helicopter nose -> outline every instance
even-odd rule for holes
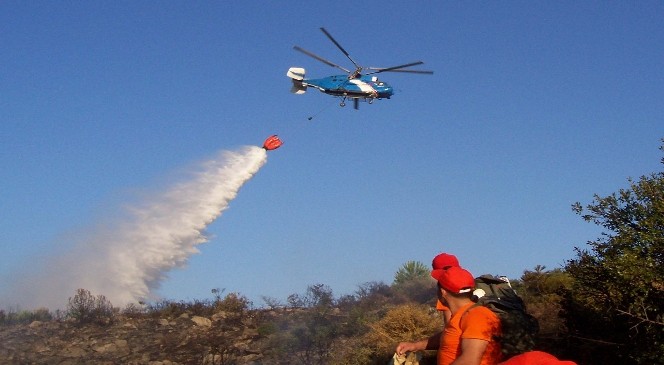
[[[382,92],[381,91],[382,97],[388,98],[394,94],[394,91],[392,87],[390,86],[386,86]]]

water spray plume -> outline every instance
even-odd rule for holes
[[[104,294],[116,307],[144,300],[155,299],[154,290],[158,288],[170,270],[184,266],[192,254],[199,252],[197,246],[208,240],[204,232],[205,228],[225,211],[240,189],[267,161],[267,151],[261,147],[249,146],[235,152],[223,151],[216,157],[200,164],[197,170],[187,179],[164,190],[127,209],[119,221],[103,229],[96,229],[71,251],[42,265],[46,270],[38,277],[27,275],[17,287],[29,287],[30,295],[14,292],[19,303],[24,306],[62,307],[79,287],[89,290],[94,294]]]

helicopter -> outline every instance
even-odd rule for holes
[[[345,107],[347,98],[353,100],[354,109],[359,109],[359,101],[371,103],[377,99],[389,99],[394,93],[394,88],[373,75],[384,72],[401,72],[421,74],[433,74],[433,71],[419,70],[411,70],[406,68],[423,64],[422,60],[387,68],[367,67],[360,66],[351,58],[349,54],[332,36],[324,27],[319,28],[352,63],[356,67],[353,71],[336,64],[298,46],[293,46],[294,49],[330,66],[345,71],[346,75],[335,75],[317,79],[305,79],[305,69],[300,67],[290,67],[286,74],[294,82],[290,92],[297,94],[304,94],[308,87],[313,87],[324,93],[341,99],[340,106]],[[363,73],[366,69],[371,72]]]

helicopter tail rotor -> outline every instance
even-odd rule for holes
[[[287,76],[292,79],[295,80],[300,81],[304,80],[305,75],[306,71],[304,68],[296,67],[291,67],[287,72]]]

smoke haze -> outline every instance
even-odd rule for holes
[[[101,224],[79,235],[70,250],[56,255],[37,258],[29,265],[30,269],[6,279],[11,283],[9,293],[2,293],[2,305],[18,306],[23,309],[45,307],[52,309],[64,307],[79,287],[90,290],[93,295],[104,294],[115,307],[144,300],[156,299],[153,291],[158,288],[170,270],[185,266],[190,256],[198,251],[197,246],[207,241],[204,229],[225,211],[240,189],[267,161],[267,154],[264,149],[254,146],[247,146],[237,151],[222,151],[212,159],[200,163],[195,171],[185,179],[129,207],[109,223]]]

